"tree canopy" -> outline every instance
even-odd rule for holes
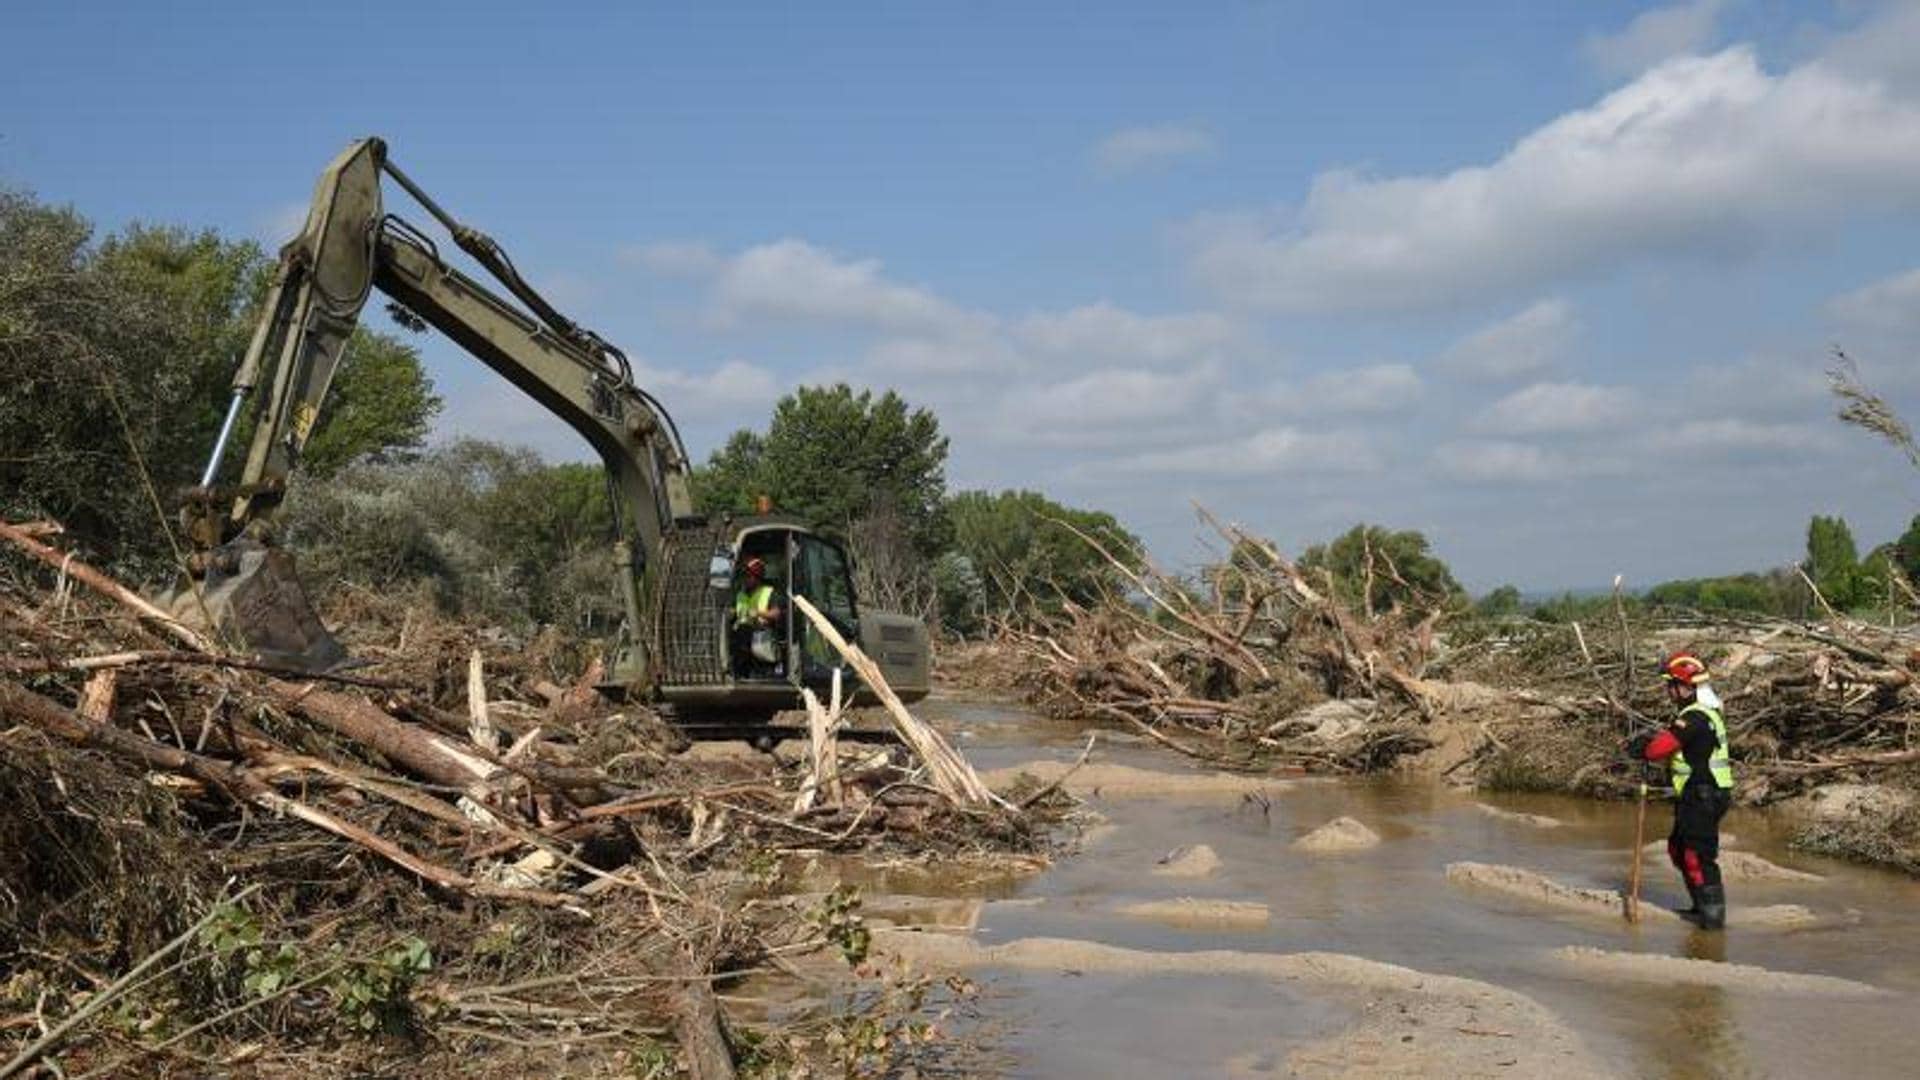
[[[1430,610],[1457,602],[1465,594],[1446,564],[1431,553],[1426,536],[1414,530],[1392,531],[1377,525],[1359,524],[1332,542],[1308,548],[1300,560],[1300,568],[1330,577],[1335,595],[1359,610],[1382,611],[1398,606],[1414,611]]]
[[[48,516],[61,520],[93,557],[138,580],[171,574],[171,554],[162,521],[170,519],[176,492],[196,482],[227,404],[231,372],[244,349],[263,296],[269,262],[255,243],[225,239],[214,231],[134,224],[96,243],[92,225],[71,209],[48,206],[23,193],[0,191],[0,511],[14,517]],[[338,419],[325,413],[315,436],[316,458],[328,470],[356,457],[419,444],[439,403],[411,347],[381,334],[362,332],[335,380],[335,398],[347,406]]]
[[[1092,606],[1103,594],[1123,591],[1124,582],[1107,558],[1071,530],[1089,535],[1123,563],[1138,566],[1144,546],[1109,513],[1069,508],[1029,490],[962,491],[946,503],[953,530],[952,548],[940,571],[940,607],[943,620],[954,630],[970,634],[990,619],[1017,621],[1058,612],[1065,601]]]
[[[696,498],[706,510],[751,511],[758,495],[769,496],[778,508],[798,514],[839,535],[848,535],[859,521],[880,507],[899,515],[914,549],[925,557],[941,551],[949,535],[944,509],[947,442],[932,411],[912,407],[891,389],[878,396],[843,383],[828,387],[802,387],[778,401],[765,435],[741,428],[693,474]]]

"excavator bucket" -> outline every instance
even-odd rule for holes
[[[295,571],[293,558],[285,550],[245,538],[232,541],[212,552],[198,589],[182,588],[169,598],[168,609],[183,622],[204,627],[210,622],[213,632],[239,643],[265,661],[308,672],[326,671],[340,664],[347,655],[316,615]]]

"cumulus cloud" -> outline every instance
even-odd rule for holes
[[[784,390],[783,384],[770,370],[742,360],[729,360],[716,369],[702,372],[690,372],[654,366],[643,361],[634,363],[634,380],[663,402],[678,417],[703,418],[721,416],[752,416],[768,409]]]
[[[1109,135],[1094,148],[1093,157],[1097,169],[1105,175],[1120,175],[1160,166],[1211,152],[1215,146],[1213,137],[1203,129],[1189,125],[1167,124],[1126,128]]]
[[[1389,413],[1409,407],[1418,401],[1424,389],[1423,382],[1411,366],[1403,364],[1384,364],[1324,373],[1296,386],[1282,386],[1263,395],[1269,409],[1291,415],[1309,416]]]
[[[1005,342],[992,335],[965,335],[951,338],[891,338],[877,343],[867,352],[867,359],[877,369],[890,373],[939,376],[969,375],[1005,371],[1017,365],[1018,356]]]
[[[948,302],[927,288],[888,280],[878,259],[846,259],[799,239],[786,239],[752,247],[728,258],[701,244],[680,242],[646,245],[632,250],[629,256],[658,274],[705,280],[709,288],[708,320],[717,326],[726,327],[769,321],[830,325],[911,334],[946,335],[989,331],[995,319]]]
[[[1188,416],[1212,391],[1218,375],[1212,368],[1174,374],[1138,369],[1104,370],[1050,385],[1018,387],[1008,395],[1003,416],[1028,437],[1042,441],[1088,431],[1101,432],[1109,442],[1120,443],[1139,436],[1130,426]]]
[[[1536,482],[1568,477],[1574,472],[1572,459],[1531,444],[1502,440],[1474,440],[1443,444],[1435,450],[1435,463],[1440,471],[1456,479],[1480,482],[1515,481]]]
[[[1446,349],[1437,361],[1440,370],[1457,378],[1482,381],[1504,381],[1536,376],[1554,367],[1566,352],[1580,326],[1570,304],[1560,298],[1539,301],[1519,313],[1472,332]]]
[[[1827,314],[1845,328],[1898,334],[1920,332],[1920,268],[1873,283],[1832,299],[1827,305]]]
[[[1192,359],[1231,343],[1239,336],[1233,321],[1214,312],[1153,316],[1139,315],[1103,301],[1061,312],[1029,315],[1015,327],[1020,342],[1034,350],[1063,357],[1159,362]]]
[[[1752,50],[1743,45],[1711,56],[1671,59],[1589,107],[1563,115],[1521,139],[1497,161],[1440,175],[1375,178],[1344,170],[1318,176],[1302,206],[1280,217],[1239,215],[1196,222],[1188,230],[1196,276],[1236,302],[1276,311],[1361,311],[1432,306],[1596,271],[1656,254],[1725,252],[1814,221],[1920,203],[1920,189],[1910,179],[1920,168],[1920,106],[1892,96],[1884,83],[1851,76],[1816,60],[1777,76],[1763,70]]]
[[[1679,452],[1701,456],[1729,456],[1777,453],[1813,453],[1830,451],[1837,446],[1836,434],[1827,427],[1804,423],[1765,423],[1730,417],[1725,418],[1689,420],[1661,429],[1649,438],[1646,445],[1657,452]]]
[[[1687,3],[1652,9],[1638,15],[1622,30],[1613,34],[1596,34],[1588,37],[1582,46],[1587,58],[1602,72],[1610,76],[1632,75],[1679,54],[1697,52],[1709,45],[1714,37],[1719,16],[1727,6],[1726,0],[1693,0]]]
[[[1477,432],[1499,435],[1525,435],[1588,432],[1624,425],[1634,417],[1636,396],[1629,389],[1573,383],[1538,383],[1509,394],[1490,405],[1475,420],[1473,426]]]
[[[1314,432],[1290,426],[1270,427],[1237,439],[1143,454],[1118,462],[1116,466],[1122,472],[1134,471],[1225,476],[1288,473],[1360,473],[1377,471],[1383,467],[1382,455],[1369,439],[1357,432]]]

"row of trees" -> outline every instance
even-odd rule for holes
[[[169,518],[178,492],[196,481],[228,398],[228,381],[260,310],[272,261],[254,244],[204,232],[136,224],[100,239],[77,212],[0,190],[0,513],[15,520],[49,516],[65,522],[88,556],[148,585],[171,579],[177,565]],[[384,587],[424,580],[444,606],[500,618],[594,626],[614,616],[604,583],[605,487],[594,466],[545,464],[529,452],[470,440],[421,451],[440,403],[409,342],[362,328],[352,339],[283,520],[288,539],[307,552],[312,578]],[[751,512],[761,495],[849,541],[867,602],[922,614],[956,633],[970,634],[1127,591],[1109,556],[1137,566],[1143,545],[1108,513],[1064,506],[1034,491],[947,491],[948,441],[934,415],[889,391],[877,394],[843,385],[801,388],[778,401],[765,429],[739,429],[693,473],[696,498],[704,510]],[[1906,606],[1920,565],[1920,516],[1901,537],[1862,556],[1844,519],[1821,516],[1810,521],[1802,563],[1770,572],[1665,582],[1646,593],[1648,602],[1801,616],[1816,612],[1809,579],[1829,605],[1854,612]],[[1471,601],[1421,533],[1363,524],[1302,554],[1301,564],[1358,611],[1466,609]],[[1494,617],[1530,609],[1511,585],[1471,603]],[[1570,596],[1530,606],[1539,618],[1576,618],[1589,603]]]

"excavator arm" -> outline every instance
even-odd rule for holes
[[[185,522],[195,547],[191,601],[174,606],[238,634],[252,650],[307,667],[328,667],[342,654],[312,614],[285,554],[272,546],[268,525],[326,402],[328,391],[365,302],[375,288],[436,328],[581,434],[600,456],[608,474],[616,535],[612,548],[631,633],[640,632],[642,578],[674,522],[692,517],[685,449],[666,410],[635,383],[625,355],[597,335],[564,317],[522,279],[503,250],[486,235],[455,221],[388,160],[383,141],[368,138],[350,146],[322,173],[303,231],[282,250],[263,315],[233,382],[231,405],[200,485],[189,496]],[[426,234],[382,210],[381,175],[395,178],[526,310],[446,262]],[[227,446],[249,400],[255,403],[255,424],[245,464],[236,485],[215,484]]]

